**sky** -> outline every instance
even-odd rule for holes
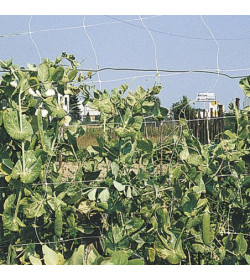
[[[179,101],[184,94],[191,100],[195,100],[198,93],[205,92],[212,92],[216,94],[216,99],[228,109],[228,104],[238,96],[243,103],[244,93],[238,84],[240,79],[233,79],[217,74],[218,72],[233,76],[245,76],[250,75],[250,17],[245,15],[140,15],[40,15],[0,15],[0,59],[7,60],[12,58],[15,64],[26,67],[27,63],[33,64],[39,64],[41,59],[48,58],[53,60],[63,52],[74,54],[77,60],[82,63],[81,68],[86,69],[98,69],[107,67],[151,70],[153,71],[132,71],[126,70],[120,71],[110,70],[102,71],[93,77],[91,84],[102,90],[118,87],[122,84],[127,83],[130,90],[134,90],[140,85],[145,88],[150,88],[157,82],[162,85],[162,91],[159,95],[162,105],[169,108],[173,103]],[[214,74],[200,73],[164,72],[160,70],[186,71],[201,70],[214,72]],[[194,107],[202,107],[201,103],[195,102]],[[156,77],[157,71],[160,75]]]

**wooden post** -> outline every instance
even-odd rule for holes
[[[196,120],[195,122],[196,116],[195,111],[193,111],[192,116],[192,123],[193,131],[193,135],[196,135],[196,128],[197,130],[196,125]]]
[[[203,109],[203,144],[206,144],[206,111],[207,110]]]
[[[210,140],[209,125],[209,120],[208,122],[209,113],[210,112],[206,111],[206,141],[209,145],[210,141]]]
[[[214,125],[213,112],[213,108],[210,108],[210,139],[213,140],[214,140]]]
[[[236,98],[235,104],[237,109],[239,110],[240,108],[240,98]]]
[[[189,109],[188,112],[188,121],[187,119],[188,128],[191,129],[192,127],[192,123],[190,121],[191,117],[191,113]]]
[[[219,139],[220,141],[222,137],[223,125],[223,118],[222,120],[223,114],[223,105],[218,105],[218,111],[219,123],[218,121],[219,127],[218,126],[219,134]]]
[[[240,98],[236,98],[235,104],[237,112],[238,110],[239,112],[240,106]],[[238,128],[237,121],[236,119],[235,121],[235,132],[237,133]]]
[[[200,131],[201,133],[200,129],[201,129],[200,125],[200,121],[201,117],[200,110],[198,112],[197,127],[197,137],[200,142],[200,136],[201,134]]]

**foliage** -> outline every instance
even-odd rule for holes
[[[84,124],[90,124],[91,122],[91,120],[89,112],[87,112],[86,116],[83,121]]]
[[[72,95],[74,96],[70,96],[69,109],[70,110],[69,115],[71,118],[73,123],[75,121],[81,120],[81,111],[78,103],[79,101],[77,95]]]
[[[189,103],[190,102],[187,97],[188,96],[183,96],[181,100],[177,102],[172,104],[171,111],[172,117],[176,120],[180,119],[181,118],[188,118],[189,114],[193,113],[195,111],[194,107],[193,109]]]
[[[145,120],[149,117],[160,123],[168,113],[157,101],[157,96],[162,88],[158,85],[146,90],[139,86],[135,92],[127,92],[127,86],[109,91],[93,90],[84,86],[85,76],[75,68],[78,64],[73,56],[64,53],[61,58],[57,58],[55,62],[46,59],[38,67],[30,66],[28,71],[13,65],[11,61],[1,63],[2,69],[6,71],[2,78],[0,90],[0,205],[1,220],[0,227],[0,260],[2,264],[91,265],[191,264],[249,264],[249,248],[247,240],[249,236],[249,175],[247,175],[249,155],[248,113],[236,109],[237,131],[226,130],[219,144],[211,143],[203,145],[193,136],[184,119],[180,119],[180,127],[160,146],[145,137]],[[75,95],[81,91],[85,97],[85,104],[101,113],[100,121],[103,127],[103,135],[97,137],[97,144],[80,151],[77,138],[84,135],[86,128],[78,123],[65,128],[63,124],[68,123],[68,116],[57,102],[57,93]],[[59,149],[65,159],[74,157],[78,167],[76,174],[69,182],[62,182],[62,172],[57,163]],[[159,149],[170,155],[166,159],[164,172],[159,172]],[[100,176],[101,172],[100,165],[107,171],[104,178]],[[65,58],[71,66],[65,67],[62,63]],[[48,113],[47,117],[43,115],[45,109]]]
[[[239,84],[241,88],[242,88],[244,92],[247,97],[250,97],[250,76],[246,77],[240,80]]]

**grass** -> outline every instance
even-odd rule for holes
[[[99,135],[99,137],[103,136],[103,130],[102,126],[98,126],[94,127],[90,125],[88,125],[86,130],[85,135],[78,138],[78,144],[80,148],[86,148],[91,145],[97,145],[97,141],[96,139]],[[148,124],[147,127],[147,134],[149,139],[154,143],[159,143],[160,139],[161,127],[157,126],[153,124]],[[163,138],[170,134],[174,127],[172,123],[167,123],[163,124],[162,129]],[[111,136],[115,138],[115,135],[112,131],[110,132]],[[146,137],[146,132],[145,135]]]

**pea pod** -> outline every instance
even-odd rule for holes
[[[204,215],[203,213],[202,224],[202,231],[203,243],[208,246],[210,246],[211,241],[212,239],[210,225],[210,215],[208,211],[206,209]]]
[[[29,150],[34,150],[37,140],[37,136],[38,135],[34,134],[31,139],[30,145],[29,146]]]
[[[165,208],[163,208],[163,220],[164,230],[167,231],[167,229],[171,226],[169,214],[167,209]]]
[[[162,224],[163,228],[165,231],[166,232],[171,225],[169,215],[167,208],[163,207],[165,208],[159,208],[157,209],[157,213],[161,219]]]
[[[62,227],[63,229],[62,222],[62,211],[60,209],[56,209],[55,213],[55,217],[54,230],[57,237],[61,237],[62,233]]]

